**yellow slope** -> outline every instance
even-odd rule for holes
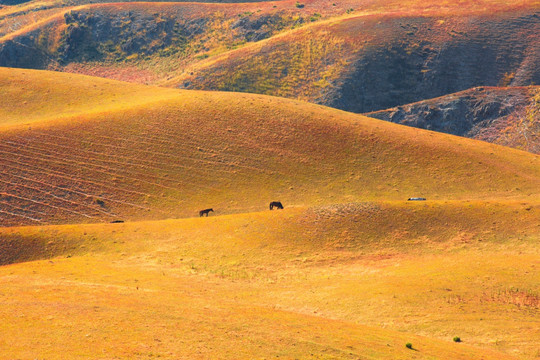
[[[6,356],[60,358],[67,352],[74,357],[142,358],[151,356],[169,358],[263,358],[396,359],[507,359],[512,353],[522,358],[533,359],[537,350],[538,274],[538,204],[475,202],[426,203],[378,202],[291,209],[205,218],[128,223],[9,228],[0,230],[3,259],[9,253],[16,255],[11,260],[46,259],[0,267],[3,300],[1,334]],[[460,336],[464,343],[452,343],[453,336]],[[404,347],[411,341],[414,351]]]
[[[54,73],[10,69],[11,77],[19,77],[48,96],[27,98],[24,108],[11,104],[24,94],[13,96],[3,112],[10,113],[18,123],[34,121],[32,126],[22,125],[6,127],[0,134],[0,158],[3,168],[0,179],[0,202],[6,204],[1,215],[4,225],[43,223],[88,222],[197,216],[198,210],[213,207],[218,214],[264,210],[270,201],[281,200],[286,206],[334,203],[375,199],[402,200],[412,196],[423,196],[429,199],[534,199],[540,191],[539,156],[477,141],[410,128],[306,103],[258,95],[228,93],[177,91]],[[81,115],[66,117],[64,113],[77,110]]]
[[[132,84],[126,84],[99,78],[48,71],[41,71],[7,68],[0,67],[0,86],[2,97],[2,103],[0,107],[0,130],[5,127],[32,123],[37,121],[54,120],[78,115],[126,109],[135,105],[156,101],[173,96],[177,96],[178,92]]]

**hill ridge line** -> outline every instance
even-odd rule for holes
[[[119,104],[106,109],[102,109],[95,111],[84,111],[73,114],[61,115],[57,117],[52,116],[34,121],[12,124],[0,125],[0,134],[18,130],[28,126],[39,128],[41,127],[58,125],[66,122],[71,119],[79,119],[82,117],[92,117],[101,115],[107,113],[116,113],[128,110],[135,110],[142,107],[143,108],[150,105],[172,100],[182,95],[180,94],[172,94],[158,99],[154,99],[146,101],[138,102],[134,104]],[[83,119],[87,121],[92,121],[95,119]]]
[[[311,210],[324,209],[338,206],[353,205],[383,205],[394,206],[408,204],[414,206],[418,204],[431,205],[437,205],[442,208],[446,206],[451,206],[464,207],[475,204],[507,205],[516,206],[521,205],[540,206],[540,200],[526,200],[522,199],[516,200],[503,198],[499,199],[494,198],[489,200],[479,199],[464,200],[452,199],[446,200],[440,199],[417,202],[412,202],[405,200],[374,200],[332,203],[316,205],[288,205],[281,211],[262,210],[233,213],[216,214],[208,217],[202,217],[195,215],[186,217],[159,219],[137,220],[126,220],[119,226],[124,226],[166,223],[177,223],[193,221],[203,221],[210,220],[214,218],[218,220],[225,220],[233,218],[251,217],[265,215],[295,213],[299,213]],[[85,223],[74,223],[54,224],[7,226],[0,226],[0,235],[4,232],[15,232],[24,229],[58,229],[74,227],[74,226],[81,227],[118,226],[120,225],[106,221],[101,222]]]
[[[74,10],[79,10],[89,8],[89,5],[78,5],[80,6],[75,6],[61,11],[44,19],[42,19],[36,22],[21,28],[14,32],[9,33],[0,38],[0,43],[8,41],[12,41],[19,36],[26,34],[31,31],[38,28],[43,25],[48,25],[56,20],[60,19],[67,13]]]

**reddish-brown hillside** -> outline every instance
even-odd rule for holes
[[[408,13],[358,16],[317,24],[224,54],[189,67],[183,74],[167,82],[167,85],[188,88],[254,92],[302,99],[354,112],[366,112],[383,109],[467,89],[475,86],[528,85],[540,82],[538,57],[540,25],[538,7],[525,10],[480,14],[476,13],[457,16],[442,16],[432,13],[419,15]]]
[[[540,154],[540,87],[536,86],[529,87],[479,87],[433,99],[418,102],[375,112],[367,113],[365,115],[383,120],[410,126],[469,137],[513,147]]]

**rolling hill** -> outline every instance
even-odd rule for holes
[[[540,355],[540,157],[537,153],[540,117],[538,108],[540,4],[539,0],[425,0],[296,0],[249,2],[118,2],[86,0],[0,0],[0,67],[0,84],[0,357],[8,359],[345,359],[538,360]],[[269,212],[268,202],[280,200],[286,208]],[[199,209],[214,208],[209,217],[199,217]],[[411,197],[426,197],[427,201],[406,201]]]
[[[71,358],[97,357],[112,358],[237,358],[420,359],[535,359],[537,352],[539,294],[538,269],[539,204],[527,207],[518,202],[440,202],[421,203],[371,202],[290,208],[283,210],[190,219],[107,224],[20,227],[0,228],[0,258],[11,265],[0,266],[3,306],[0,330],[4,356],[62,358],[69,352]],[[452,343],[453,336],[460,336],[464,343]],[[404,347],[410,341],[413,351]]]
[[[497,0],[466,2],[371,1],[367,2],[315,0],[300,2],[290,1],[234,4],[168,3],[125,3],[87,4],[80,2],[42,6],[29,4],[0,11],[0,65],[6,66],[67,71],[137,82],[207,90],[242,91],[295,98],[360,113],[384,109],[480,86],[529,85],[540,81],[537,71],[539,18],[538,0],[523,0],[510,4]]]
[[[5,358],[65,358],[178,359],[298,358],[329,359],[534,359],[538,356],[539,263],[538,250],[540,207],[540,156],[475,140],[399,125],[309,103],[260,95],[169,89],[65,73],[22,69],[0,68],[0,165],[0,299],[0,347]],[[197,211],[210,206],[217,211],[208,218],[197,218]],[[267,211],[270,200],[282,200],[285,210]],[[405,201],[409,196],[426,196],[426,202]],[[461,343],[451,341],[459,335]]]
[[[375,112],[477,87],[500,87],[501,94],[507,86],[528,86],[539,83],[539,46],[537,34],[540,30],[540,5],[537,0],[524,0],[510,4],[497,0],[466,2],[371,1],[367,2],[312,0],[303,2],[289,1],[275,2],[229,3],[107,3],[90,4],[85,1],[32,2],[0,9],[0,66],[47,69],[178,88],[258,93],[302,100],[359,113]],[[464,121],[478,123],[476,138],[535,152],[536,145],[519,128],[524,123],[520,118],[504,116],[497,127],[479,130],[492,120],[477,115]],[[464,119],[448,117],[441,125],[430,127],[457,135]],[[422,119],[409,120],[408,123],[422,123]]]
[[[161,219],[194,216],[201,208],[214,207],[221,214],[264,210],[270,201],[279,199],[287,204],[304,205],[362,201],[378,199],[401,200],[420,195],[433,199],[533,199],[538,196],[540,177],[539,159],[535,155],[447,135],[414,129],[306,103],[257,95],[185,91],[135,85],[68,74],[4,68],[0,70],[4,102],[0,111],[8,120],[0,133],[0,160],[3,165],[0,181],[1,222],[5,225],[123,220]],[[22,84],[32,84],[27,90]]]
[[[537,83],[540,79],[537,71],[539,18],[538,7],[485,14],[474,13],[457,16],[443,16],[427,13],[420,15],[406,13],[363,15],[331,20],[306,27],[220,55],[187,68],[183,74],[163,84],[191,89],[242,91],[296,98],[358,113],[374,111],[444,95],[478,86],[529,85]]]

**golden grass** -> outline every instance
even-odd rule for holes
[[[537,355],[538,305],[538,269],[539,204],[487,202],[438,202],[432,203],[376,202],[291,209],[205,218],[117,224],[7,228],[0,230],[3,245],[13,240],[26,244],[26,249],[44,260],[0,267],[3,302],[0,330],[7,357],[39,356],[58,359],[68,352],[74,357],[165,358],[281,358],[376,359],[506,359],[514,355],[531,359]],[[460,336],[464,343],[451,343],[453,336]],[[413,343],[414,353],[404,347],[407,342]]]
[[[247,52],[254,49],[242,31],[238,32],[232,25],[246,14],[254,21],[265,16],[279,15],[284,26],[267,24],[271,38],[282,35],[294,36],[294,28],[312,29],[311,18],[317,14],[315,24],[324,23],[318,19],[336,22],[345,17],[354,17],[371,15],[383,18],[387,16],[420,18],[429,16],[436,17],[454,17],[464,15],[495,14],[522,9],[534,9],[538,7],[538,0],[521,0],[510,3],[498,0],[472,1],[451,0],[447,1],[372,1],[360,4],[355,0],[347,0],[336,2],[325,0],[311,0],[302,2],[305,6],[299,9],[295,6],[296,0],[274,2],[244,3],[184,3],[150,2],[87,4],[82,0],[66,4],[61,1],[33,2],[0,10],[1,31],[6,35],[0,41],[15,40],[26,44],[30,43],[44,51],[53,59],[57,58],[56,47],[39,43],[50,36],[49,31],[59,35],[65,26],[63,16],[66,12],[73,11],[118,21],[132,21],[124,17],[127,12],[143,17],[158,15],[167,18],[176,18],[179,24],[187,23],[199,19],[210,19],[209,24],[201,34],[194,35],[188,48],[179,52],[173,51],[166,56],[158,52],[148,56],[135,53],[117,55],[109,54],[99,61],[76,61],[65,66],[52,60],[50,66],[63,71],[76,72],[142,83],[169,83],[172,77],[184,79],[190,77],[183,70],[210,65],[200,58],[205,56],[216,57],[216,61],[223,61],[222,53],[236,55],[229,50],[247,46]],[[329,72],[314,80],[317,87],[325,86],[343,70],[336,64]],[[338,58],[350,53],[334,49]],[[357,39],[356,45],[361,45],[365,38]],[[291,77],[290,83],[302,80]],[[271,95],[282,95],[266,91],[262,92]],[[307,99],[308,94],[296,98]],[[285,85],[281,91],[288,93]],[[366,31],[355,31],[358,35]],[[317,96],[309,94],[311,100]]]
[[[2,103],[0,107],[0,129],[13,126],[48,120],[53,120],[85,114],[100,113],[110,111],[121,110],[134,105],[157,101],[172,96],[176,96],[177,93],[163,89],[150,89],[144,86],[136,85],[129,85],[108,80],[83,76],[76,76],[55,72],[0,68],[0,86],[2,93]]]
[[[366,69],[368,77],[362,80],[377,88],[379,82],[374,74],[380,72],[381,97],[386,97],[393,87],[384,87],[386,83],[399,84],[392,72],[378,66],[379,61],[401,61],[398,53],[402,50],[402,56],[423,57],[425,62],[423,71],[438,71],[437,66],[428,64],[425,52],[444,53],[444,49],[458,42],[471,42],[471,53],[479,52],[474,45],[476,37],[480,40],[487,29],[493,32],[492,38],[486,43],[495,48],[500,47],[500,38],[509,37],[508,43],[528,42],[524,47],[535,47],[519,30],[515,32],[504,25],[505,17],[511,18],[512,14],[518,17],[525,13],[534,13],[539,6],[534,3],[522,4],[510,9],[501,9],[494,4],[476,7],[472,2],[463,2],[463,7],[449,4],[428,2],[420,4],[416,1],[416,6],[407,7],[402,4],[400,10],[393,8],[393,4],[380,8],[367,6],[345,15],[333,17],[281,33],[264,40],[246,45],[187,65],[157,84],[165,86],[194,89],[249,92],[298,99],[338,107],[343,106],[356,112],[369,111],[353,104],[343,104],[338,100],[347,101],[348,95],[341,92],[350,91],[366,92],[365,99],[369,98],[368,91],[363,90],[358,74],[350,74],[365,62],[373,62],[373,67]],[[418,96],[410,97],[400,91],[399,100],[387,100],[383,102],[387,107],[419,100]],[[411,87],[418,91],[416,79],[408,78]],[[357,84],[355,89],[342,86],[349,81]],[[381,103],[374,107],[369,109],[381,109]],[[417,77],[422,77],[424,73],[418,72]],[[426,6],[420,11],[418,6]],[[441,92],[434,87],[433,92]]]
[[[540,164],[538,156],[485,143],[400,126],[306,103],[255,95],[181,91],[139,86],[81,76],[28,70],[0,69],[0,207],[2,224],[102,222],[120,218],[139,222],[0,228],[0,356],[10,358],[241,359],[265,358],[362,359],[538,359],[539,317]],[[147,220],[194,216],[203,207],[215,207],[218,217],[154,221]],[[286,210],[272,212],[265,210],[270,200],[283,200]],[[405,202],[409,196],[427,196],[428,202]],[[462,6],[484,6],[487,2],[466,2]],[[505,7],[504,1],[491,1],[491,5]],[[452,343],[453,336],[460,336],[464,343]],[[440,7],[457,4],[440,2]]]
[[[0,132],[1,143],[0,156],[5,169],[0,180],[3,187],[1,201],[9,208],[2,215],[5,224],[85,222],[174,218],[196,216],[199,209],[212,207],[220,214],[265,210],[271,200],[281,200],[288,206],[362,201],[371,200],[403,200],[413,196],[424,196],[430,199],[535,199],[540,188],[538,156],[477,141],[405,127],[311,104],[257,95],[183,91],[138,86],[80,76],[34,71],[9,69],[10,76],[2,83],[14,84],[12,77],[20,76],[22,83],[32,84],[34,91],[16,90],[3,113],[10,114],[13,123],[19,123]],[[25,96],[26,105],[18,112],[15,99]],[[85,112],[85,115],[67,116],[70,112]]]
[[[159,89],[75,75],[5,68],[1,82],[9,101],[0,105],[11,120],[0,128],[0,215],[4,225],[74,223],[70,225],[0,227],[0,317],[0,346],[6,358],[122,358],[208,358],[435,359],[533,359],[538,356],[539,267],[540,169],[536,155],[468,139],[409,128],[307,103],[256,95]],[[199,209],[213,206],[219,216],[173,220],[148,220],[196,216]],[[267,211],[270,200],[282,200],[286,210]],[[119,224],[78,224],[114,220],[141,220]],[[427,202],[406,202],[408,196],[427,196]],[[463,343],[452,343],[453,336],[461,336]],[[411,341],[414,351],[404,347]]]

